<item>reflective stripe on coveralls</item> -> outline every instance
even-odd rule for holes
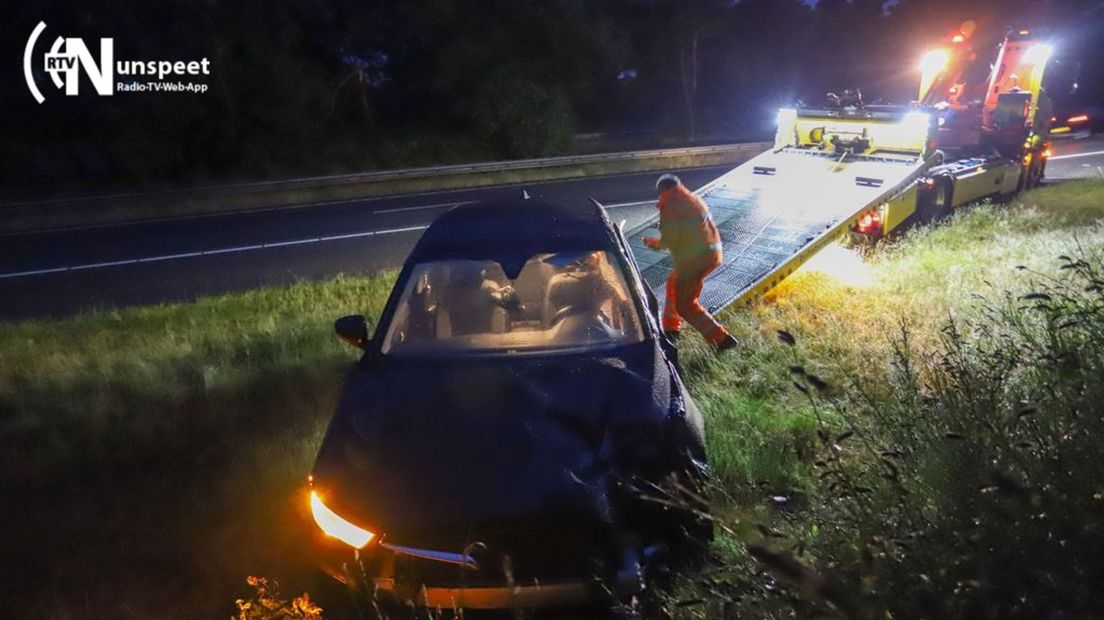
[[[705,278],[722,263],[722,254],[720,250],[712,249],[706,253],[677,263],[668,278],[666,285],[666,301],[662,318],[662,327],[665,332],[680,332],[683,318],[695,329],[702,334],[708,344],[717,345],[729,335],[726,329],[709,314],[699,301]]]

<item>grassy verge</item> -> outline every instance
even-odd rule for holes
[[[378,315],[393,276],[365,279],[341,277],[329,281],[208,299],[198,303],[93,314],[62,321],[38,321],[0,326],[0,496],[2,598],[32,615],[189,617],[221,615],[244,576],[253,572],[283,575],[296,564],[298,493],[336,399],[342,375],[356,355],[336,341],[331,328],[334,317],[355,312]]]
[[[1040,189],[1007,206],[975,206],[936,228],[912,231],[859,266],[830,260],[794,275],[749,311],[730,311],[724,318],[746,345],[739,354],[718,361],[700,347],[688,352],[685,365],[710,425],[710,450],[718,476],[717,515],[729,531],[718,541],[720,565],[686,583],[676,597],[696,604],[678,608],[677,617],[807,617],[842,611],[849,617],[1026,617],[1099,616],[1103,602],[1097,592],[1102,566],[1101,462],[1092,455],[1104,436],[1101,378],[1104,374],[1104,299],[1100,294],[1104,253],[1104,182],[1087,182]]]
[[[960,524],[991,517],[964,489],[999,487],[1047,502],[1026,471],[1058,484],[1030,450],[1001,449],[1000,469],[966,459],[930,437],[961,434],[977,455],[1029,440],[988,430],[986,416],[1017,416],[1019,400],[1045,401],[1047,412],[1090,407],[1085,388],[1049,396],[1034,389],[1060,383],[1041,363],[1018,365],[1003,342],[1020,351],[1028,335],[1039,336],[1039,356],[1080,351],[1091,339],[1064,341],[1016,311],[1018,297],[1048,287],[1066,290],[1062,274],[1082,273],[1057,259],[1104,252],[1104,183],[1088,182],[1035,190],[1013,205],[973,207],[940,227],[913,231],[861,263],[825,263],[797,274],[752,308],[728,312],[724,318],[744,343],[738,354],[715,360],[693,337],[685,345],[685,366],[694,394],[708,417],[710,447],[718,482],[717,514],[731,531],[717,542],[721,566],[685,583],[678,596],[701,603],[678,607],[677,615],[710,617],[724,612],[766,617],[838,607],[889,609],[886,592],[906,601],[921,571],[904,571],[908,561],[927,570],[932,591],[988,587],[969,569],[939,572],[936,557],[903,552],[911,539],[944,535],[948,557],[966,557],[969,544],[999,544],[1007,530],[987,530],[984,542],[956,538]],[[0,326],[0,522],[6,535],[0,546],[0,597],[21,615],[180,617],[225,615],[248,573],[283,578],[290,594],[300,583],[297,528],[302,525],[300,486],[335,401],[342,374],[355,355],[329,331],[333,317],[354,312],[378,314],[393,276],[342,278],[182,304]],[[1075,378],[1099,370],[1099,351],[1081,356]],[[981,372],[986,352],[1000,351],[1004,374]],[[1030,441],[1050,449],[1052,426],[1038,427]],[[784,589],[763,567],[787,574],[797,585]],[[947,382],[956,369],[978,381]],[[981,426],[954,425],[948,411]],[[944,328],[952,318],[962,329],[952,338]],[[991,394],[987,401],[958,398],[963,394]],[[777,339],[779,329],[793,336],[796,346]],[[883,478],[889,462],[900,480]],[[993,483],[994,470],[1013,482]]]
[[[801,340],[800,355],[813,372],[851,383],[880,383],[904,326],[909,330],[912,347],[929,354],[939,348],[943,328],[950,318],[967,319],[981,312],[980,298],[999,298],[1009,291],[1029,291],[1040,279],[1031,274],[1055,274],[1062,265],[1058,256],[1076,254],[1079,248],[1098,252],[1104,249],[1104,183],[1093,181],[1044,188],[1030,193],[1010,205],[982,205],[969,208],[938,227],[915,229],[862,262],[829,247],[829,261],[817,260],[782,283],[748,311],[739,309],[725,313],[723,320],[745,344],[741,354],[717,361],[700,346],[690,349],[684,363],[700,401],[712,417],[711,449],[718,473],[732,486],[765,481],[793,483],[796,463],[788,455],[780,461],[762,442],[780,440],[786,452],[814,431],[815,423],[804,395],[793,389],[787,367],[794,363],[794,350],[776,338],[777,330],[785,330]]]

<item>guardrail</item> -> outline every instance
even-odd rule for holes
[[[71,198],[0,205],[0,234],[173,217],[208,215],[277,208],[300,207],[393,194],[449,190],[556,180],[742,162],[770,147],[770,143],[742,143],[723,145],[453,165],[225,185],[202,188]]]

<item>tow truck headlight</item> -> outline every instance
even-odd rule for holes
[[[907,126],[915,128],[925,128],[930,126],[931,122],[931,115],[927,113],[918,111],[910,111],[905,116],[904,122]]]
[[[373,533],[357,526],[341,517],[323,503],[317,492],[312,490],[310,494],[310,502],[312,515],[316,523],[324,533],[341,541],[357,549],[363,548],[375,537]]]
[[[1039,43],[1032,46],[1027,50],[1023,57],[1024,62],[1033,65],[1038,65],[1046,62],[1052,54],[1053,48],[1046,44]]]
[[[940,72],[947,67],[950,57],[946,50],[938,49],[929,52],[922,57],[920,64],[921,71],[926,75],[934,74]]]

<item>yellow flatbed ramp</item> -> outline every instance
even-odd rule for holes
[[[862,214],[892,199],[916,183],[931,164],[914,156],[842,156],[788,147],[763,153],[697,191],[708,206],[719,229],[724,248],[723,264],[707,278],[700,301],[712,313],[735,303],[745,302],[766,292],[833,240]],[[646,284],[661,302],[672,262],[667,252],[652,250],[642,245],[641,235],[658,236],[658,215],[628,231],[628,240]]]

